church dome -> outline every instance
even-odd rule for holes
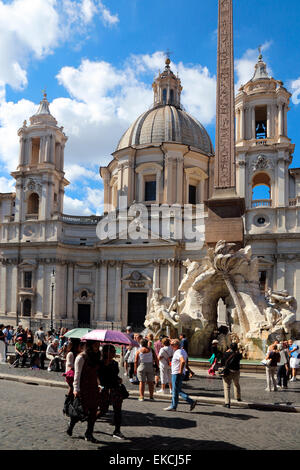
[[[207,154],[213,154],[214,150],[209,136],[205,129],[197,120],[182,109],[180,103],[180,95],[182,89],[180,79],[174,75],[169,66],[171,60],[167,59],[165,69],[155,80],[152,86],[154,91],[154,104],[152,108],[141,115],[136,120],[123,135],[120,140],[117,147],[117,151],[130,146],[134,146],[154,144],[159,144],[165,142],[172,142],[191,146]]]
[[[172,105],[162,105],[149,110],[141,115],[129,128],[123,135],[119,142],[117,149],[118,150],[131,146],[150,144],[156,144],[164,142],[174,142],[191,146],[196,148],[207,154],[213,154],[214,150],[209,136],[204,127],[194,118],[182,109]]]

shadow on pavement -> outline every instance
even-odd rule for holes
[[[162,435],[153,435],[151,436],[135,438],[131,440],[120,440],[108,443],[109,442],[101,442],[100,436],[96,436],[100,443],[98,450],[103,451],[115,451],[119,453],[129,451],[136,451],[141,450],[145,451],[149,450],[153,453],[169,452],[172,450],[183,453],[187,451],[204,450],[243,450],[243,448],[237,446],[223,441],[203,440],[196,440],[182,437],[176,437],[164,436],[162,439]]]

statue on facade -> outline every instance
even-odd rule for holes
[[[172,325],[176,330],[179,325],[178,320],[179,319],[176,311],[177,303],[176,296],[172,298],[164,296],[160,288],[154,288],[152,296],[150,300],[150,305],[149,312],[146,316],[144,326],[154,332],[157,337],[165,329],[167,325]]]

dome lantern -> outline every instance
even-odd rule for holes
[[[170,59],[168,56],[165,61],[165,67],[162,73],[159,73],[158,77],[154,81],[152,86],[154,93],[154,107],[166,105],[172,105],[176,107],[180,108],[180,97],[182,89],[181,82],[179,78],[173,73],[170,67]]]

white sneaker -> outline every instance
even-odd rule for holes
[[[165,391],[166,390],[161,389],[155,393],[163,393],[164,395]]]
[[[50,368],[49,366],[47,370],[50,372],[51,372],[52,368],[51,370],[51,366]]]
[[[294,376],[291,380],[290,378],[290,382],[296,382],[296,378]]]

